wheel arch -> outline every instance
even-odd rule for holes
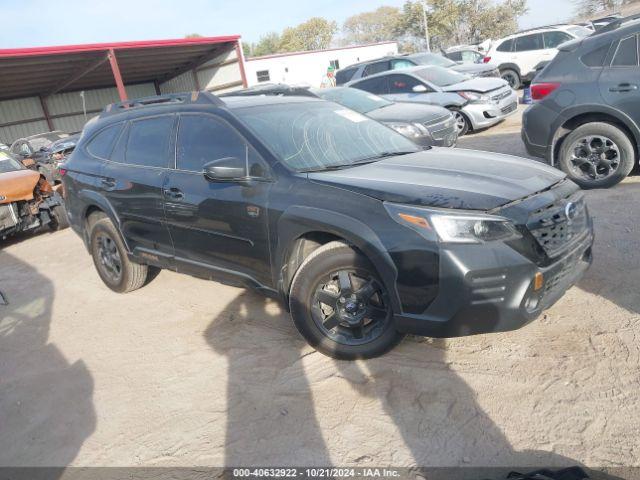
[[[83,205],[81,212],[82,232],[82,236],[86,247],[89,249],[89,241],[88,220],[91,215],[97,212],[103,213],[113,222],[128,253],[132,253],[130,248],[121,232],[121,224],[120,219],[108,200],[104,196],[97,192],[88,190],[84,190],[79,192],[78,196],[81,198]]]
[[[343,241],[360,251],[375,267],[390,295],[394,311],[400,311],[400,303],[396,288],[397,270],[391,258],[380,240],[373,230],[362,222],[346,215],[318,208],[293,206],[286,210],[278,221],[278,240],[274,257],[274,282],[282,296],[287,299],[293,278],[300,265],[309,254],[321,246],[332,241]]]
[[[628,116],[616,109],[604,108],[601,106],[587,105],[563,114],[559,117],[552,129],[551,150],[551,165],[556,165],[560,149],[565,138],[571,131],[587,123],[600,122],[611,124],[621,129],[629,138],[634,148],[637,163],[639,149],[640,130],[635,122]]]
[[[518,64],[505,62],[506,63],[503,63],[499,64],[498,68],[501,74],[503,70],[513,70],[518,74],[521,79],[522,75],[520,67],[517,65]]]

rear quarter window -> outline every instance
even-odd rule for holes
[[[104,159],[108,159],[111,153],[115,139],[117,138],[121,130],[123,123],[112,125],[102,130],[91,139],[86,147],[88,152],[93,156]]]
[[[513,48],[514,39],[510,39],[502,42],[496,49],[497,51],[502,52],[511,52]]]
[[[633,67],[638,65],[637,37],[635,35],[621,40],[616,51],[611,65],[614,67]]]
[[[605,60],[611,44],[606,44],[581,55],[580,59],[583,64],[588,67],[603,67]]]

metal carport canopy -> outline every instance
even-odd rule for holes
[[[0,101],[33,96],[45,97],[63,92],[94,89],[117,86],[121,100],[127,100],[125,85],[154,82],[158,91],[158,85],[196,68],[226,51],[236,49],[242,79],[245,86],[243,59],[240,53],[239,35],[231,36],[188,38],[180,39],[43,47],[12,49],[0,49]]]

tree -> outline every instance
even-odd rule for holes
[[[344,36],[344,42],[347,44],[352,44],[371,43],[385,41],[394,39],[396,34],[398,24],[402,17],[399,9],[395,7],[383,6],[373,11],[365,12],[349,17],[344,23],[342,29]]]
[[[259,56],[268,55],[280,52],[281,39],[280,35],[275,32],[270,32],[260,37],[259,41],[254,45],[252,45],[251,52],[251,56]]]
[[[601,12],[612,12],[623,5],[633,3],[638,0],[574,0],[576,7],[576,12],[579,17],[588,17]]]
[[[197,33],[193,33],[185,35],[185,38],[203,38],[203,36]]]
[[[474,44],[489,38],[499,38],[517,30],[517,18],[527,11],[527,0],[504,0],[500,1],[486,0],[429,0],[427,17],[430,41],[432,49],[458,44]],[[402,16],[397,28],[397,33],[406,50],[425,48],[425,37],[423,3],[419,0],[407,0],[403,7]]]
[[[314,17],[295,27],[286,28],[281,35],[280,47],[280,51],[286,52],[325,49],[329,47],[337,28],[336,22],[327,20],[319,17]]]

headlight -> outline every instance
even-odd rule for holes
[[[393,122],[389,122],[385,124],[404,136],[410,138],[418,138],[426,136],[430,136],[428,129],[422,125],[417,123],[413,124],[409,123]]]
[[[499,240],[506,240],[521,237],[519,233],[511,221],[505,218],[491,215],[475,214],[465,214],[449,213],[443,210],[437,210],[389,203],[385,203],[385,207],[393,219],[400,224],[412,229],[427,239],[444,243],[481,243]]]
[[[458,94],[472,103],[485,103],[490,101],[489,97],[476,92],[472,92],[463,91],[459,92],[458,93]]]

